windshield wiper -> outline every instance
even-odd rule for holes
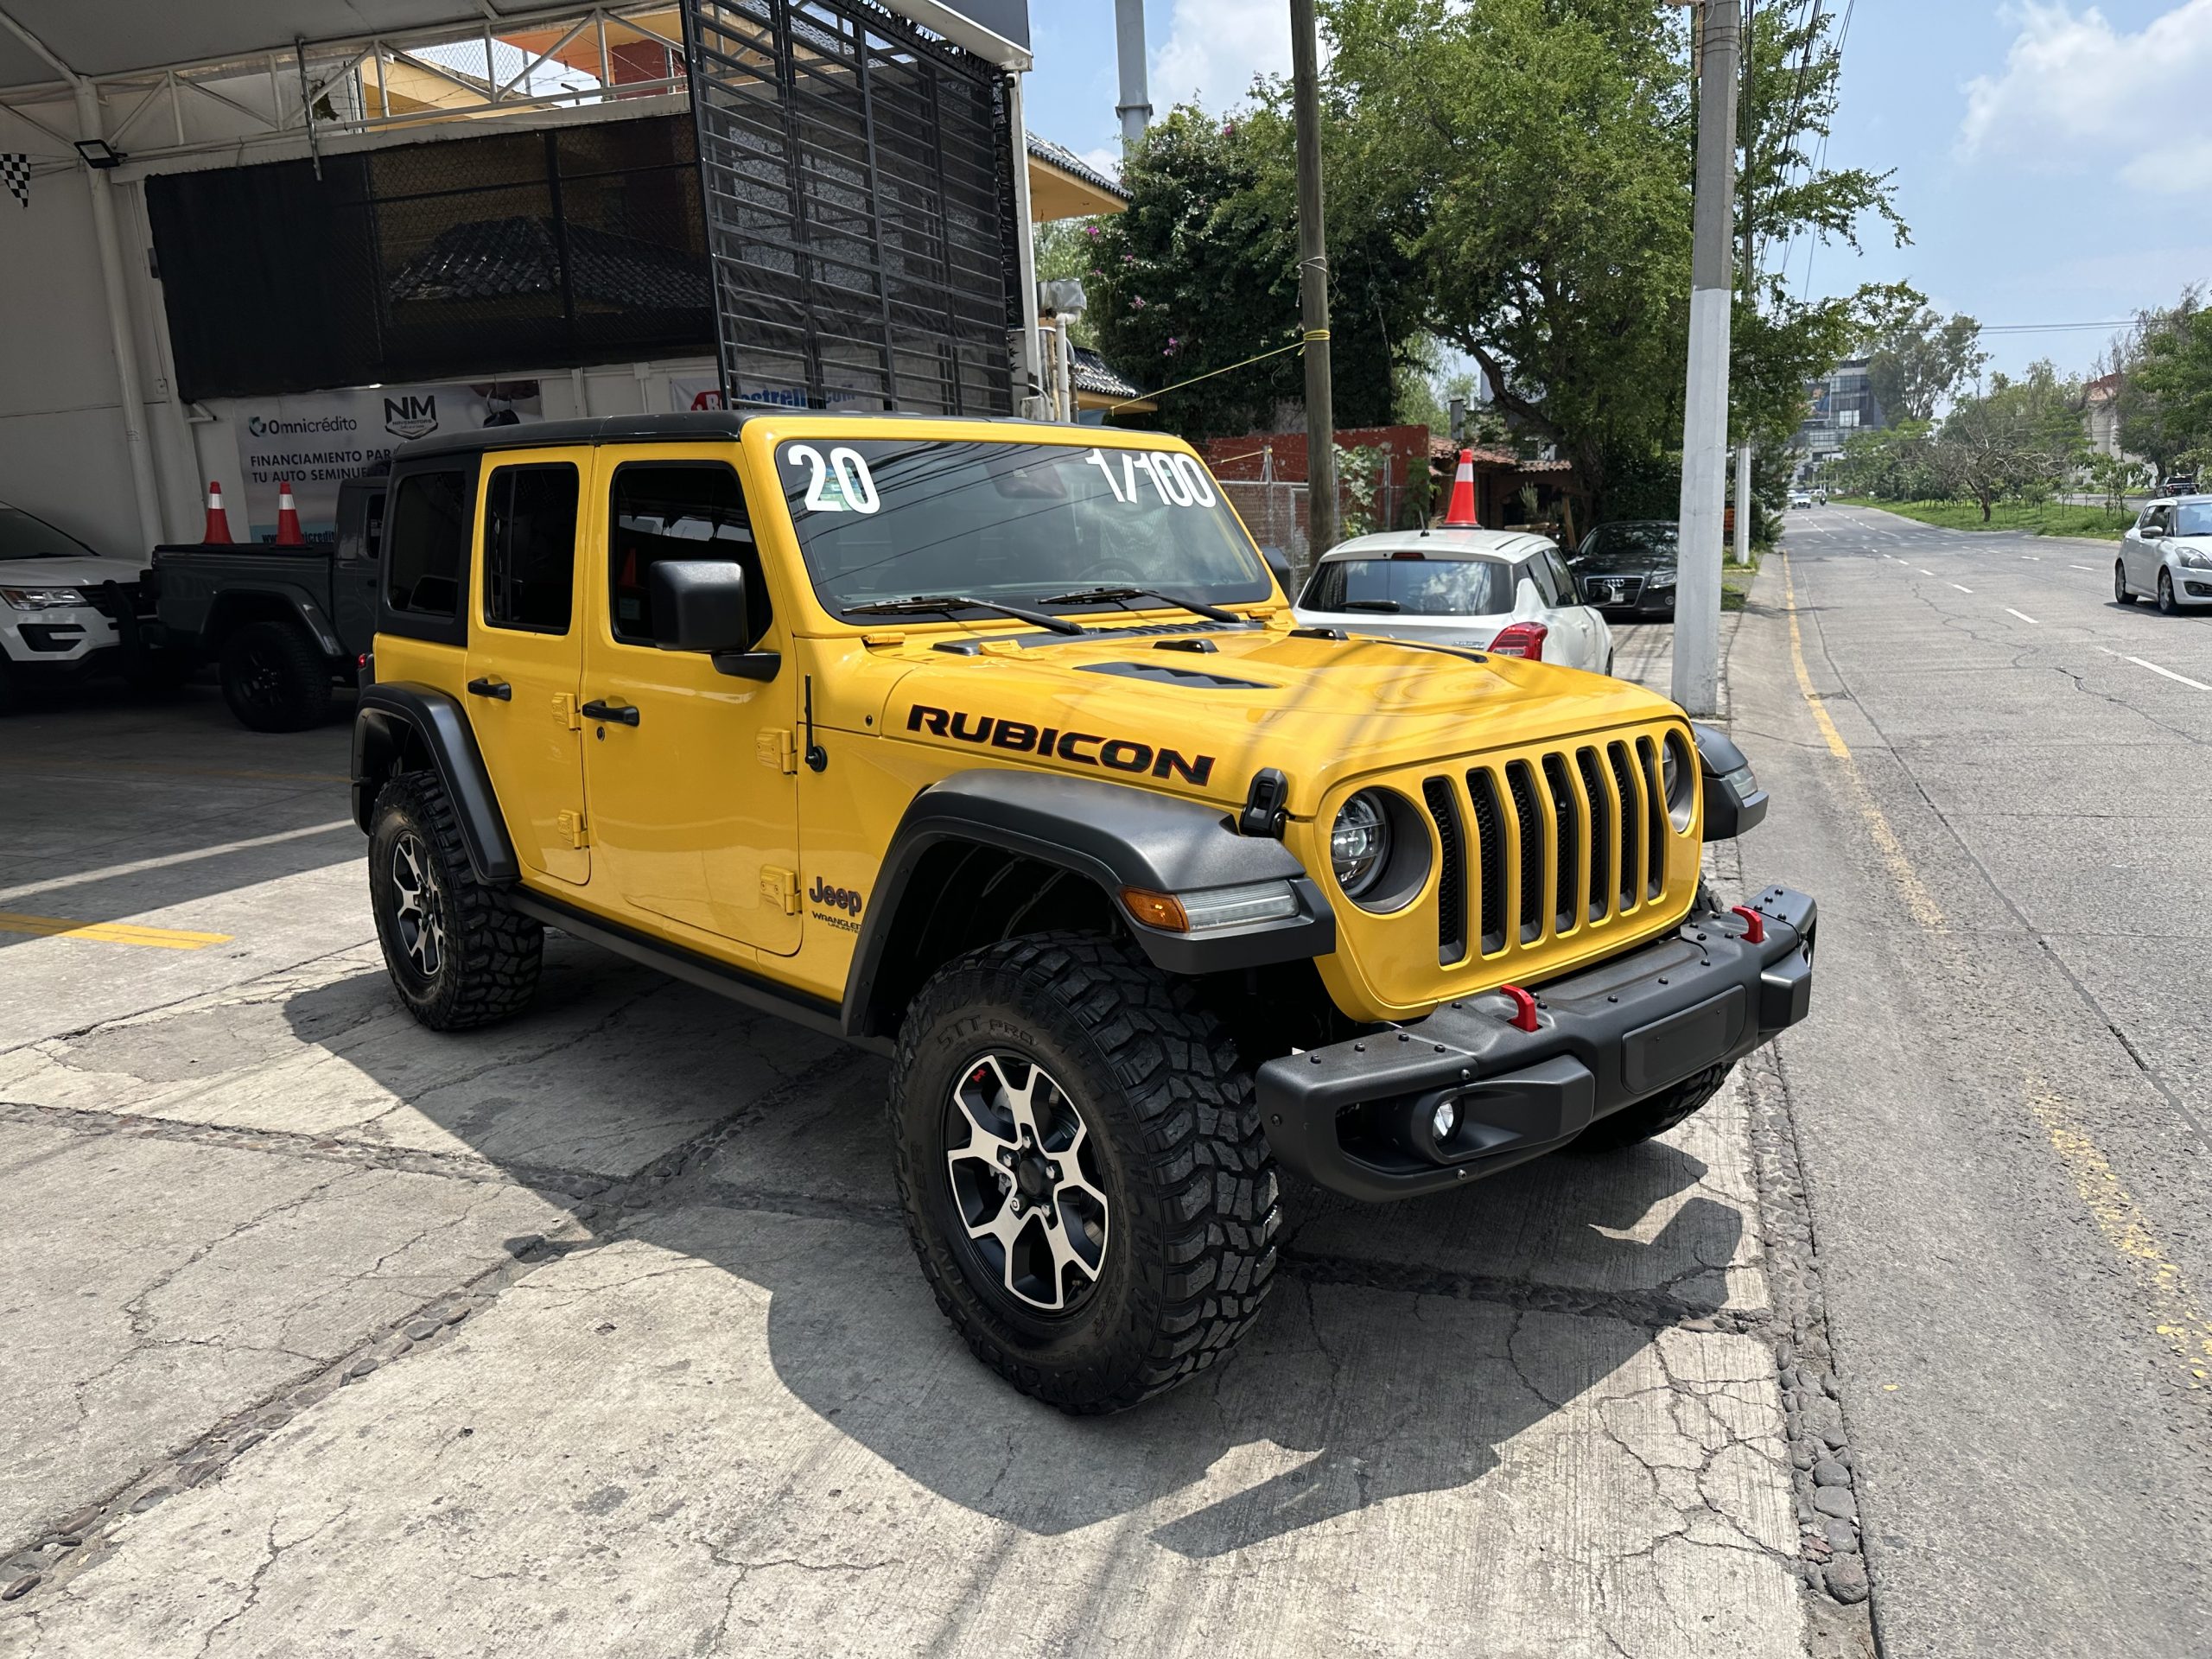
[[[1088,632],[1079,625],[1045,612],[991,600],[957,595],[920,595],[840,607],[849,614],[892,614],[931,613],[950,615],[963,609],[982,609],[1033,624],[1059,634],[1079,637]]]
[[[1055,605],[1146,599],[1156,600],[1217,622],[1239,623],[1247,620],[1228,610],[1161,591],[1122,586],[1106,586],[1046,597],[1039,602]]]
[[[1346,612],[1370,612],[1382,613],[1397,613],[1402,611],[1402,605],[1397,601],[1384,600],[1346,600],[1339,603],[1337,609]]]

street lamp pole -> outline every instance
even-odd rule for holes
[[[1741,22],[1740,0],[1703,0],[1688,350],[1679,517],[1677,610],[1673,644],[1672,691],[1675,702],[1694,716],[1717,713],[1724,514],[1726,484],[1730,334],[1733,257],[1734,144]]]
[[[1325,237],[1318,87],[1318,49],[1313,0],[1290,0],[1297,167],[1300,264],[1308,448],[1308,552],[1316,560],[1336,542],[1337,508],[1329,327],[1328,278]]]

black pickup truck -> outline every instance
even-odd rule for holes
[[[386,487],[385,476],[346,480],[340,487],[334,539],[289,548],[268,543],[163,545],[153,550],[151,573],[158,619],[167,646],[217,664],[225,698],[238,720],[251,730],[304,730],[327,719],[334,687],[354,683],[360,656],[371,649],[375,627],[378,560]]]

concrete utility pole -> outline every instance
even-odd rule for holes
[[[1705,0],[1702,20],[1688,373],[1679,516],[1678,587],[1671,688],[1675,700],[1693,716],[1716,714],[1727,442],[1736,104],[1740,38],[1740,0]]]
[[[1154,111],[1148,99],[1143,0],[1116,0],[1116,36],[1121,99],[1116,111],[1122,125],[1125,153],[1142,137]]]
[[[1308,556],[1316,559],[1337,542],[1337,504],[1329,332],[1329,303],[1318,95],[1318,49],[1313,0],[1289,0],[1293,41],[1300,277],[1308,452]]]

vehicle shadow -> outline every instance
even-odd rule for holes
[[[1666,1325],[1719,1310],[1745,1224],[1736,1209],[1691,1190],[1707,1166],[1675,1147],[1656,1144],[1605,1159],[1546,1160],[1440,1198],[1386,1207],[1351,1205],[1300,1184],[1287,1192],[1285,1238],[1298,1243],[1265,1312],[1236,1355],[1174,1394],[1117,1417],[1073,1419],[1020,1395],[970,1357],[932,1303],[897,1216],[883,1122],[884,1062],[744,1014],[690,987],[656,982],[571,941],[555,939],[554,1007],[511,1028],[442,1038],[398,1012],[381,971],[359,973],[292,995],[281,1013],[298,1044],[327,1049],[423,1116],[424,1133],[450,1135],[558,1205],[588,1211],[597,1246],[641,1244],[702,1263],[768,1294],[766,1361],[777,1383],[817,1419],[945,1502],[1028,1533],[1052,1537],[1143,1514],[1155,1543],[1191,1558],[1213,1557],[1298,1533],[1397,1497],[1467,1486],[1498,1466],[1501,1446],[1588,1402],[1647,1355]],[[706,1124],[663,1151],[647,1136],[611,1161],[631,1166],[604,1192],[581,1202],[574,1172],[544,1161],[565,1144],[606,1146],[605,1124],[628,1113]],[[1636,1235],[1669,1205],[1673,1213],[1649,1238]],[[579,1039],[575,1016],[599,1021]]]

